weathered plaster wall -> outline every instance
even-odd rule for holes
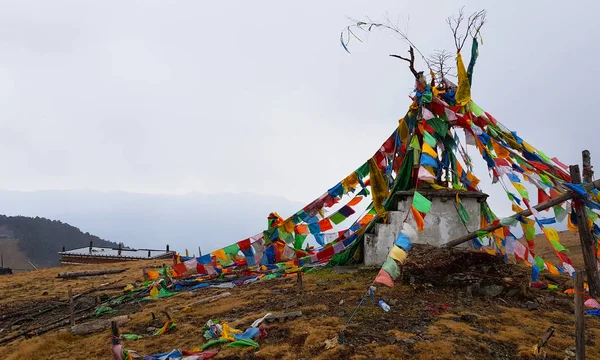
[[[453,239],[478,229],[480,221],[480,205],[477,198],[462,198],[461,201],[470,216],[470,221],[465,225],[461,221],[453,198],[445,198],[433,197],[431,211],[425,216],[425,230],[418,233],[417,243],[439,246],[444,244]],[[374,229],[374,233],[365,235],[364,260],[365,266],[381,266],[386,259],[392,245],[401,231],[405,219],[416,230],[416,225],[410,209],[412,202],[412,195],[403,200],[398,202],[398,211],[389,211],[387,224],[377,224]]]

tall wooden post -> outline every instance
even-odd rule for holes
[[[585,206],[580,199],[574,198],[572,202],[573,206],[576,212],[578,224],[578,228],[584,260],[584,267],[586,272],[590,295],[596,297],[600,297],[600,276],[598,272],[598,267],[593,245],[593,238],[589,226]],[[573,184],[581,184],[581,178],[578,165],[571,165],[570,170],[571,180]]]
[[[574,303],[574,310],[576,319],[576,360],[585,360],[585,335],[584,302],[584,282],[583,280],[584,276],[582,271],[578,270],[575,274]]]
[[[591,161],[591,156],[589,151],[588,150],[584,150],[583,152],[582,150],[582,167],[583,165],[582,172],[583,178],[586,183],[591,183],[593,180],[594,171],[592,170]]]

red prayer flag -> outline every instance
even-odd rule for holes
[[[180,276],[186,273],[187,271],[187,269],[184,263],[181,263],[177,264],[172,267],[173,271],[174,271]]]
[[[538,204],[540,204],[547,201],[551,199],[546,193],[543,189],[538,189]],[[545,209],[548,210],[550,209]]]
[[[394,285],[393,279],[391,277],[384,269],[380,269],[380,270],[374,281],[376,283],[384,285],[389,287],[393,287]]]
[[[566,170],[569,170],[569,167],[563,163],[559,161],[556,157],[553,157],[551,160],[555,163],[561,167]]]
[[[207,274],[207,272],[204,266],[205,265],[199,264],[198,263],[196,267],[198,274]]]
[[[330,220],[327,218],[323,219],[318,222],[321,232],[325,232],[329,230],[333,229],[333,227]]]
[[[237,243],[240,248],[240,249],[242,252],[246,250],[251,247],[250,239],[249,238],[241,241],[240,241]]]
[[[328,258],[334,255],[335,253],[333,246],[328,246],[321,251],[317,253],[317,259],[320,260]]]

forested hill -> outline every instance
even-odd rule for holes
[[[4,242],[17,241],[18,249],[23,254],[4,254],[4,258],[6,263],[7,257],[23,255],[38,267],[44,267],[59,266],[59,261],[58,252],[61,251],[63,246],[67,249],[79,248],[89,246],[90,241],[93,241],[94,246],[109,247],[117,247],[118,243],[110,242],[88,233],[84,233],[77,228],[60,221],[37,217],[35,218],[19,216],[8,216],[0,215],[0,246]]]

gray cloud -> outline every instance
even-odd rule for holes
[[[376,150],[406,111],[413,80],[406,66],[386,55],[405,51],[407,45],[386,33],[372,33],[364,43],[353,42],[350,56],[339,45],[339,31],[350,22],[347,17],[382,19],[385,14],[402,21],[410,14],[409,36],[426,54],[441,47],[452,51],[452,39],[444,19],[464,4],[469,12],[483,6],[490,11],[474,79],[473,98],[478,104],[539,149],[568,163],[579,163],[580,150],[588,148],[600,158],[596,137],[595,109],[590,103],[599,75],[594,62],[598,57],[597,2],[467,2],[444,1],[425,5],[415,3],[346,1],[286,3],[276,1],[211,3],[195,1],[1,1],[0,14],[0,148],[4,176],[0,177],[0,188],[20,190],[53,189],[91,189],[163,193],[208,192],[250,192],[278,195],[306,203],[343,178]],[[484,162],[477,161],[483,188],[493,194],[498,213],[509,213],[501,189],[488,184]]]

